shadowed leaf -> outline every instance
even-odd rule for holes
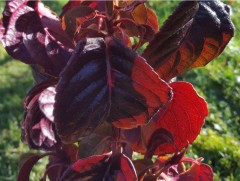
[[[50,152],[48,153],[42,154],[38,154],[28,153],[22,156],[22,160],[20,160],[20,165],[17,181],[26,181],[30,179],[29,176],[30,178],[30,173],[33,167],[37,162],[40,159],[46,156],[48,156],[54,153]]]
[[[162,148],[166,147],[170,145],[171,147],[174,143],[174,140],[173,135],[169,131],[162,128],[158,128],[160,129],[155,130],[153,134],[152,134],[147,146],[147,151],[145,155],[145,158],[149,158],[151,159],[153,154],[154,154],[157,148],[161,146]]]
[[[58,76],[58,75],[65,65],[70,55],[71,48],[70,50],[71,43],[66,36],[64,32],[61,28],[61,23],[57,16],[55,15],[40,2],[38,1],[18,0],[13,1],[8,1],[4,10],[3,15],[3,27],[4,29],[1,41],[7,51],[12,57],[21,61],[25,63],[30,64],[38,65],[44,68],[45,72],[49,74],[54,76]]]

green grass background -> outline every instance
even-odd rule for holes
[[[210,164],[214,169],[215,180],[232,181],[234,180],[239,181],[240,179],[240,125],[240,59],[239,55],[240,51],[240,1],[225,1],[232,5],[232,19],[235,25],[235,35],[221,56],[210,63],[206,67],[190,70],[181,75],[178,79],[191,82],[194,86],[200,95],[204,97],[208,103],[209,109],[209,115],[203,128],[200,134],[194,143],[188,150],[188,155],[194,158],[200,157],[204,157],[204,162]],[[22,101],[27,91],[32,87],[33,83],[30,70],[28,66],[18,61],[14,60],[6,54],[5,50],[0,45],[0,181],[12,181],[16,180],[18,169],[18,160],[22,154],[29,151],[28,147],[20,141],[20,122],[22,118],[23,109],[23,105]],[[177,1],[150,1],[149,5],[156,10],[161,25],[168,16],[169,16],[177,4]],[[32,180],[38,180],[43,172],[47,159],[41,161],[35,166],[31,175]],[[67,1],[46,1],[45,4],[58,13],[61,11],[61,6]],[[0,9],[1,13],[4,6],[4,2],[0,2]]]

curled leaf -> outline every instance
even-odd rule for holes
[[[24,106],[25,110],[24,117],[21,124],[22,132],[22,140],[29,145],[29,147],[36,149],[44,149],[48,150],[50,149],[54,149],[59,146],[60,141],[56,133],[55,127],[53,121],[53,113],[52,115],[53,107],[53,101],[55,96],[54,91],[49,91],[56,88],[48,86],[55,84],[56,80],[52,80],[50,81],[46,81],[34,87],[28,94],[25,99]]]
[[[7,51],[13,58],[18,59],[24,63],[38,65],[44,68],[45,72],[53,76],[57,76],[61,71],[65,65],[67,61],[70,56],[71,48],[71,43],[65,35],[61,28],[61,24],[59,20],[56,15],[55,15],[40,2],[39,1],[35,1],[21,0],[15,0],[13,1],[8,1],[4,10],[3,15],[3,25],[4,31],[1,40],[4,46]]]
[[[20,160],[20,166],[18,175],[17,180],[18,181],[26,181],[30,179],[30,173],[33,167],[37,162],[40,159],[46,156],[48,156],[54,153],[50,152],[47,152],[49,153],[40,154],[28,153],[22,156],[22,158]]]

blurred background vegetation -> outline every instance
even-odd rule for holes
[[[177,79],[191,82],[194,86],[200,95],[204,97],[208,103],[209,109],[209,115],[200,134],[194,143],[188,150],[188,155],[194,158],[204,157],[204,162],[210,164],[214,170],[215,180],[231,181],[236,180],[240,180],[240,97],[240,59],[239,55],[240,51],[240,1],[224,1],[232,6],[232,19],[236,28],[235,35],[223,53],[216,59],[203,68],[193,69],[186,72]],[[21,134],[20,129],[20,122],[22,118],[23,109],[23,105],[22,101],[26,93],[33,85],[33,81],[31,76],[31,72],[28,66],[19,62],[14,60],[6,54],[5,50],[0,45],[0,181],[12,181],[16,180],[18,169],[18,161],[22,154],[29,151],[28,147],[20,141]],[[175,1],[151,1],[147,3],[154,9],[158,16],[160,25],[162,25],[165,19],[168,17],[179,2]],[[38,181],[45,167],[46,160],[42,160],[34,169],[31,178]],[[62,5],[67,1],[45,1],[44,3],[57,13],[60,13]],[[4,2],[0,1],[0,12],[4,7]]]

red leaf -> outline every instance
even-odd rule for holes
[[[79,27],[85,22],[90,20],[94,18],[96,14],[94,10],[94,9],[91,8],[86,6],[79,6],[81,5],[72,8],[68,11],[66,13],[62,19],[62,24],[63,30],[65,30],[68,35],[72,38],[73,38],[75,33],[78,28]]]
[[[134,8],[131,12],[131,14],[134,20],[137,24],[146,24],[147,22],[148,17],[147,10],[147,9],[144,4],[140,4]]]
[[[137,7],[137,6],[146,2],[146,0],[137,0],[139,1],[131,0],[121,0],[123,1],[114,0],[115,5],[117,6],[116,8],[121,10],[122,11],[129,12],[133,11],[133,9]]]
[[[151,28],[155,33],[158,32],[158,20],[156,15],[151,9],[147,7],[143,4],[140,4],[131,11],[131,13],[133,20],[138,24],[143,25],[147,25],[151,27]]]
[[[194,141],[200,132],[201,128],[204,123],[204,119],[208,114],[207,104],[204,99],[199,96],[196,92],[191,84],[184,82],[175,82],[170,84],[172,88],[173,92],[173,99],[169,104],[167,110],[159,117],[155,123],[155,129],[163,128],[171,132],[174,138],[174,146],[162,147],[161,145],[156,151],[156,153],[161,154],[172,153],[176,152],[176,150],[180,151],[181,149]]]
[[[229,11],[229,7],[219,1],[216,0],[212,1],[183,1],[168,19],[152,41],[149,44],[142,56],[147,59],[148,63],[159,73],[160,77],[167,81],[191,67],[197,67],[205,65],[220,54],[230,40],[234,33],[234,27],[230,19]]]
[[[184,82],[176,82],[169,84],[172,89],[173,93],[173,98],[168,105],[167,109],[158,113],[154,118],[154,120],[149,123],[145,126],[140,127],[130,130],[125,130],[122,135],[122,139],[127,139],[131,144],[133,150],[144,154],[146,153],[148,145],[151,146],[150,140],[153,140],[154,145],[159,141],[154,142],[153,136],[157,136],[157,130],[162,128],[166,130],[172,134],[174,144],[171,145],[171,141],[167,144],[159,145],[159,147],[155,150],[154,154],[163,155],[169,153],[174,153],[181,150],[189,144],[193,142],[200,132],[201,128],[204,123],[204,119],[208,114],[207,104],[204,99],[199,96],[194,89],[190,83]],[[161,135],[158,140],[161,142]],[[155,149],[157,145],[151,148]],[[167,136],[170,138],[172,136]]]
[[[148,25],[152,28],[152,31],[153,29],[155,33],[157,33],[159,29],[158,23],[158,19],[157,16],[150,8],[146,7],[147,11],[147,17],[148,15],[147,24]]]
[[[201,165],[193,164],[191,168],[187,171],[179,175],[178,181],[213,181],[213,173],[212,169],[209,165],[205,164],[199,164]]]
[[[133,51],[127,47],[118,39],[109,37],[105,40],[102,38],[90,38],[80,42],[68,65],[62,74],[59,82],[57,88],[56,100],[54,112],[56,127],[63,141],[68,142],[74,142],[80,138],[89,134],[100,124],[106,120],[115,126],[121,128],[131,128],[148,123],[158,110],[166,105],[171,98],[171,90],[165,82],[160,79],[157,75],[145,61]]]
[[[62,9],[63,9],[63,10],[60,16],[61,18],[70,10],[75,7],[80,6],[78,5],[85,6],[86,6],[95,10],[101,11],[100,12],[105,10],[105,2],[103,1],[96,1],[90,0],[92,1],[86,0],[69,0],[64,6]]]
[[[93,169],[91,168],[98,164],[101,164],[101,162],[107,162],[108,158],[109,160],[109,155],[105,154],[106,155],[96,155],[89,157],[88,157],[85,159],[81,159],[74,163],[71,167],[73,170],[79,173],[84,172],[88,170]]]
[[[71,168],[67,171],[61,179],[61,181],[65,181],[88,180],[106,180],[127,181],[133,181],[137,180],[136,172],[132,163],[131,160],[124,155],[116,155],[114,156],[110,154],[106,154],[102,155],[97,155],[83,159],[79,160],[73,164]]]
[[[183,157],[182,162],[185,162],[185,160],[192,162],[192,164],[190,168],[186,171],[179,174],[173,177],[171,175],[169,179],[171,181],[213,181],[213,173],[212,169],[209,165],[201,163],[202,158],[197,159],[196,161],[191,159],[184,158]]]
[[[171,147],[174,143],[174,139],[172,133],[162,128],[158,128],[160,129],[155,130],[153,134],[152,134],[147,146],[147,151],[145,155],[145,158],[147,158],[151,159],[153,154],[157,151],[155,150],[160,147],[160,146],[165,148],[166,147],[170,146]]]

